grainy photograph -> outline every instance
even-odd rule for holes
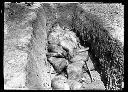
[[[113,3],[91,2],[14,2],[16,3],[8,2],[4,2],[4,12],[3,10],[4,18],[4,31],[3,29],[4,37],[3,66],[4,90],[123,90],[124,88],[124,5],[121,3]]]

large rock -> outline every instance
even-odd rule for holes
[[[49,52],[56,53],[56,55],[61,56],[62,56],[62,57],[67,55],[67,52],[61,47],[63,46],[59,46],[56,44],[49,44],[48,49]]]
[[[68,83],[70,87],[70,90],[80,90],[82,86],[82,83],[79,82],[74,80],[68,80]]]
[[[73,62],[83,61],[87,61],[89,56],[88,55],[88,51],[84,51],[86,52],[82,52],[75,55],[70,61]]]
[[[68,79],[75,80],[79,81],[81,77],[83,72],[82,68],[85,63],[86,62],[80,61],[78,62],[72,63],[68,65],[67,69]]]
[[[67,78],[61,75],[57,75],[59,76],[55,76],[55,78],[53,78],[51,82],[51,87],[52,85],[53,90],[69,90],[70,89],[68,83],[67,82]]]
[[[63,70],[68,64],[68,60],[67,60],[63,58],[59,58],[51,57],[50,56],[49,61],[52,65],[57,73],[61,73]]]

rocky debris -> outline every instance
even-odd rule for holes
[[[48,53],[47,55],[51,56],[55,56],[66,57],[67,56],[67,52],[61,47],[63,46],[59,46],[56,44],[50,44],[48,47],[48,51],[52,53]]]
[[[67,39],[65,39],[60,42],[61,46],[64,46],[62,47],[66,49],[70,52],[68,53],[72,53],[74,48],[76,48],[76,44],[72,42]]]
[[[84,83],[83,82],[87,84],[91,83],[92,82],[90,77],[88,73],[86,71],[85,74],[84,72],[80,81],[80,82]]]
[[[58,23],[55,28],[54,26],[54,30],[51,34],[50,32],[49,39],[49,43],[52,44],[50,43],[55,43],[60,45],[64,48],[69,50],[69,52],[72,52],[75,47],[76,49],[77,45],[77,40],[75,35],[76,34],[70,31],[63,30],[59,25]]]
[[[51,82],[51,87],[52,85],[53,90],[70,90],[70,88],[67,82],[67,78],[61,75],[57,75],[59,76],[55,76],[55,78],[53,78]]]
[[[67,69],[68,79],[75,80],[79,81],[82,75],[83,71],[83,69],[82,69],[85,62],[81,61],[73,63],[72,63],[67,66]]]
[[[60,58],[64,58],[65,56],[59,53],[56,53],[53,52],[45,54],[48,56],[46,57],[55,57]]]
[[[48,44],[49,49],[49,53],[48,53],[50,57],[48,59],[50,63],[51,63],[54,68],[56,72],[60,74],[60,73],[62,74],[58,76],[66,76],[65,79],[67,76],[67,79],[62,81],[62,79],[56,78],[56,77],[52,79],[53,84],[51,85],[56,85],[52,88],[55,89],[64,89],[63,87],[68,83],[67,90],[70,87],[71,90],[75,90],[86,89],[97,89],[103,86],[102,89],[104,89],[104,86],[101,80],[101,77],[100,79],[98,74],[94,72],[96,71],[91,72],[91,70],[94,70],[94,66],[90,58],[89,57],[88,52],[89,48],[87,46],[86,48],[80,45],[77,38],[74,33],[68,30],[64,30],[58,25],[57,25],[54,30],[50,35],[49,37],[52,36],[50,39],[49,46]],[[67,72],[62,72],[65,67],[66,71]],[[70,58],[64,58],[68,56],[69,54]],[[96,82],[100,84],[98,84],[94,83],[94,79],[95,81]],[[98,79],[94,76],[98,76]],[[63,56],[64,54],[65,52],[65,57]],[[63,83],[66,82],[66,84]],[[59,55],[59,59],[58,57]],[[91,87],[92,86],[94,87]]]
[[[59,44],[59,40],[57,36],[54,37],[53,35],[56,33],[53,34],[53,32],[51,33],[50,34],[48,38],[48,43],[51,44]]]
[[[84,83],[83,81],[82,89],[83,89],[86,90],[84,89],[89,90],[95,90],[93,89],[98,90],[105,90],[105,88],[104,84],[101,80],[101,78],[98,72],[96,71],[90,71],[91,75],[92,79],[93,77],[93,82],[90,82],[92,83],[85,81]],[[85,77],[87,77],[86,74]]]
[[[63,49],[62,47],[57,45],[58,44],[51,44],[48,46],[48,50],[51,52],[60,53],[62,53]]]
[[[61,73],[66,66],[68,66],[68,60],[67,60],[63,58],[50,57],[49,60],[49,61],[52,65],[56,71],[56,72]]]
[[[70,87],[70,90],[80,90],[82,86],[82,83],[79,82],[74,80],[68,80],[68,83]]]
[[[70,61],[73,62],[83,61],[87,61],[88,59],[88,51],[84,51],[86,52],[82,52],[80,53],[75,55]]]
[[[58,39],[60,39],[60,44],[63,48],[67,49],[70,55],[72,56],[74,53],[73,54],[75,48],[76,49],[78,46],[78,40],[74,33],[70,31],[65,31],[64,35]]]

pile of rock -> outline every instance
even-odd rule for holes
[[[105,89],[104,85],[100,78],[99,78],[100,76],[94,69],[93,63],[91,61],[88,55],[88,49],[90,48],[85,48],[78,43],[78,39],[75,34],[76,33],[70,32],[72,31],[62,29],[58,24],[54,29],[53,32],[51,32],[48,39],[49,39],[48,50],[49,48],[48,57],[49,55],[48,60],[51,64],[55,70],[57,74],[51,81],[52,88],[55,90],[72,90],[89,89],[101,89],[101,90]],[[94,74],[92,74],[96,72],[97,73],[96,75],[97,77],[94,77]],[[96,83],[95,84],[95,85],[92,84]],[[102,88],[99,87],[103,86],[102,87]],[[70,58],[67,58],[68,57]]]

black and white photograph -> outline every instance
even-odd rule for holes
[[[123,90],[124,88],[124,5],[121,3],[114,3],[92,2],[45,2],[4,2],[4,7],[3,11],[4,27],[2,31],[4,36],[3,37],[3,75],[4,85],[3,83],[4,90]]]

